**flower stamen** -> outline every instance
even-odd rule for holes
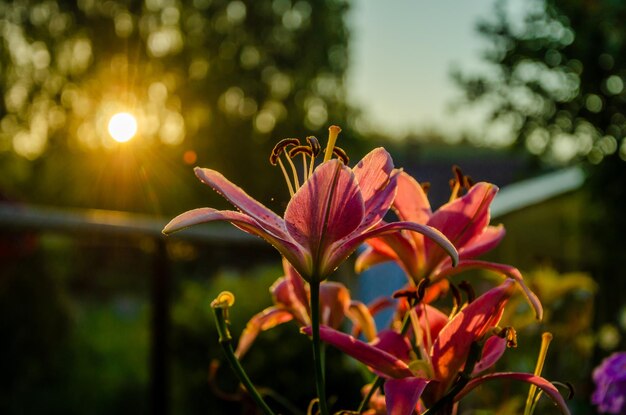
[[[474,182],[471,177],[463,174],[460,168],[455,164],[452,169],[454,178],[450,179],[449,183],[451,188],[451,195],[449,201],[453,201],[459,197],[461,189],[469,190],[474,184]]]
[[[270,155],[270,164],[274,165],[278,164],[280,167],[288,187],[291,198],[294,196],[295,192],[299,187],[299,183],[295,167],[291,161],[287,153],[287,159],[291,165],[294,176],[294,182],[293,184],[280,157],[286,150],[290,146],[299,146],[300,144],[299,140],[295,138],[288,138],[279,141],[273,149]]]
[[[315,169],[315,159],[321,152],[321,147],[316,137],[312,136],[306,137],[307,145],[301,145],[299,140],[295,138],[289,138],[281,140],[276,144],[271,153],[269,160],[272,165],[279,165],[288,187],[291,196],[293,197],[298,190],[312,175]],[[329,129],[329,135],[328,144],[325,153],[324,162],[330,160],[334,154],[346,166],[349,161],[347,154],[343,149],[335,146],[336,141],[341,128],[333,125]],[[297,155],[302,155],[302,181],[293,160]],[[284,154],[290,167],[291,175],[288,172],[286,165],[280,157]]]
[[[324,162],[330,160],[333,154],[333,150],[338,136],[341,131],[341,128],[335,125],[329,126],[329,136],[327,146],[325,151]]]
[[[310,147],[312,154],[309,166],[308,168],[307,179],[313,174],[315,158],[320,154],[321,150],[321,146],[318,141],[316,137],[312,136],[308,136],[306,139]]]
[[[338,159],[342,161],[345,166],[349,163],[349,158],[344,150],[338,147],[334,147],[333,149],[333,153]]]

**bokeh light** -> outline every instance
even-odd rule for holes
[[[137,132],[137,122],[135,117],[131,114],[127,112],[121,112],[112,116],[108,124],[108,130],[112,138],[119,143],[126,142],[133,138]]]

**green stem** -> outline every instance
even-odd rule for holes
[[[312,332],[312,338],[313,356],[315,368],[316,387],[319,400],[319,408],[321,415],[329,415],[326,398],[325,389],[324,367],[323,354],[321,349],[319,321],[320,308],[319,297],[320,282],[316,281],[312,281],[310,284],[310,301]]]
[[[364,398],[360,404],[357,410],[357,413],[362,413],[366,408],[366,407],[374,394],[378,388],[382,386],[384,382],[384,378],[377,376],[374,381],[368,393]]]
[[[245,372],[239,361],[235,355],[232,345],[232,338],[228,329],[224,312],[225,309],[221,307],[214,307],[213,309],[218,331],[220,344],[232,369],[241,383],[242,383],[250,395],[265,415],[275,415],[274,413],[260,395]]]

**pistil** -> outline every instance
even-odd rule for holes
[[[550,332],[544,332],[542,335],[542,339],[541,346],[537,362],[534,373],[535,376],[541,376],[547,353],[549,345],[553,337]],[[537,388],[534,384],[530,386],[529,392],[526,403],[526,407],[523,415],[531,415],[533,411],[536,401],[535,397],[537,390]]]
[[[329,136],[327,146],[325,151],[324,162],[330,160],[333,154],[333,149],[335,148],[335,144],[339,133],[341,132],[341,128],[335,125],[329,126]]]
[[[280,167],[286,182],[291,196],[293,197],[303,183],[304,183],[311,177],[315,169],[315,160],[321,151],[321,147],[317,139],[312,136],[306,137],[307,145],[301,145],[299,140],[295,138],[289,138],[279,141],[273,149],[270,156],[270,163]],[[333,155],[347,165],[349,161],[349,159],[345,151],[335,145],[338,135],[341,130],[339,126],[331,126],[329,129],[329,138],[324,159],[324,162],[330,160]],[[299,155],[302,155],[302,181],[301,181],[296,167],[292,159]],[[280,158],[284,154],[291,171],[291,177],[286,166],[286,164]],[[291,149],[287,150],[288,147],[292,147]]]

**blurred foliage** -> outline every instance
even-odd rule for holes
[[[626,13],[626,2],[607,0],[586,2],[576,1],[536,0],[527,4],[528,13],[522,25],[516,26],[508,18],[504,1],[499,1],[493,20],[480,23],[478,30],[491,44],[483,58],[490,68],[481,74],[455,74],[456,79],[464,90],[469,104],[486,108],[492,122],[506,122],[514,131],[516,147],[523,147],[543,161],[560,164],[583,160],[588,171],[587,198],[582,218],[599,255],[585,270],[590,272],[598,282],[601,300],[596,303],[596,327],[605,324],[616,324],[621,310],[626,304],[621,293],[626,292],[626,274],[618,252],[626,252],[626,218],[622,212],[626,202],[626,118],[623,110],[626,103],[626,33],[622,29]],[[626,344],[622,338],[621,347]]]
[[[349,111],[344,102],[343,76],[347,66],[347,30],[343,19],[348,6],[344,0],[302,0],[244,1],[208,0],[82,1],[20,0],[0,3],[0,91],[0,165],[4,173],[0,179],[0,188],[14,199],[51,204],[176,213],[188,207],[197,207],[199,191],[190,168],[193,164],[212,167],[269,203],[284,198],[285,189],[277,191],[272,179],[258,180],[259,175],[278,179],[279,171],[270,170],[266,157],[277,140],[287,136],[317,134],[324,138],[330,122],[347,126]],[[107,121],[117,111],[128,111],[138,116],[139,136],[127,143],[116,143],[107,133]]]
[[[38,408],[50,407],[50,413],[61,413],[62,408],[55,404],[55,395],[60,391],[55,387],[64,377],[65,360],[69,357],[65,351],[70,343],[71,307],[65,291],[46,268],[40,250],[34,248],[29,251],[29,256],[18,255],[10,258],[4,255],[0,256],[0,329],[3,340],[0,344],[0,370],[3,374],[0,378],[0,413],[35,413],[28,409],[41,404]],[[30,305],[24,308],[25,303]]]
[[[209,302],[221,291],[227,290],[235,293],[236,301],[230,313],[231,329],[236,341],[249,318],[271,304],[269,287],[282,273],[281,267],[260,267],[248,272],[222,271],[210,280],[189,280],[181,283],[179,295],[173,310],[173,349],[175,357],[173,379],[174,413],[207,413],[216,414],[255,413],[254,404],[245,400],[230,402],[216,395],[215,388],[223,395],[236,394],[238,382],[223,358]],[[242,362],[251,379],[262,391],[272,391],[303,412],[315,394],[314,372],[311,358],[311,347],[309,339],[300,333],[296,323],[290,323],[262,333]],[[357,407],[360,397],[360,387],[367,381],[357,366],[345,356],[330,347],[327,351],[328,388],[330,399],[339,407]],[[222,362],[214,382],[209,382],[209,366],[214,359]],[[292,412],[276,401],[274,406],[287,413]],[[276,400],[270,397],[269,402]]]
[[[516,26],[509,20],[504,1],[498,1],[494,19],[479,23],[478,30],[491,44],[484,56],[484,61],[489,64],[489,70],[475,75],[456,73],[455,78],[465,91],[468,102],[486,107],[492,122],[506,120],[517,136],[516,145],[525,147],[530,152],[553,162],[564,163],[584,157],[596,165],[606,157],[626,157],[626,118],[622,110],[626,100],[624,81],[626,74],[626,34],[620,29],[626,13],[626,3],[607,0],[590,2],[570,1],[534,0],[526,4],[527,13],[521,26]]]

